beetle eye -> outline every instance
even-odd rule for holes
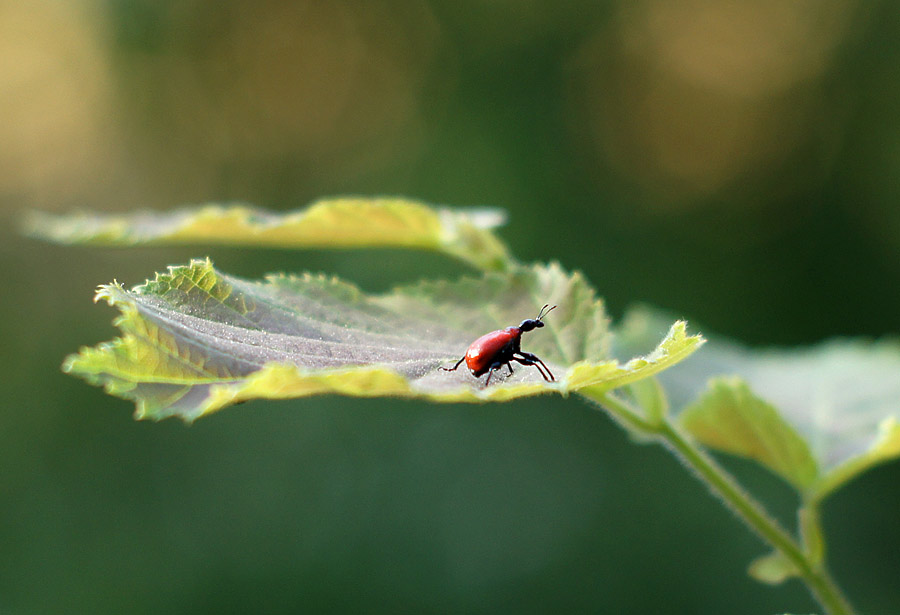
[[[544,322],[540,320],[538,320],[536,321],[534,326],[539,328],[544,327]]]

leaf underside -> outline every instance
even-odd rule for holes
[[[622,364],[610,358],[608,324],[602,305],[580,274],[569,274],[554,264],[450,282],[430,282],[398,289],[385,295],[367,295],[352,285],[331,277],[270,275],[264,282],[245,281],[216,271],[208,259],[169,269],[130,291],[115,283],[101,287],[96,296],[119,308],[120,338],[68,357],[63,369],[105,387],[109,393],[136,401],[138,418],[178,416],[188,421],[236,402],[257,398],[289,398],[324,393],[353,395],[421,397],[444,402],[501,401],[549,392],[566,393],[588,387],[612,388],[646,377],[688,356],[703,340],[686,334],[683,323],[677,323],[653,354]],[[512,376],[504,368],[494,374],[489,388],[462,366],[452,373],[437,368],[454,365],[477,335],[533,318],[544,303],[558,304],[544,328],[523,335],[522,348],[539,355],[556,376],[558,382],[546,383],[535,368],[515,364]]]

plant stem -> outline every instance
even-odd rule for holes
[[[728,473],[665,416],[655,423],[649,423],[624,401],[607,393],[595,394],[592,390],[588,395],[596,401],[618,421],[646,436],[655,437],[672,450],[681,461],[695,472],[697,476],[735,512],[747,525],[791,562],[810,591],[830,615],[853,615],[853,609],[829,575],[822,561],[813,561],[792,536]]]

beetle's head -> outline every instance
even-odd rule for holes
[[[537,328],[545,327],[542,320],[548,313],[558,306],[554,306],[547,309],[549,304],[544,305],[536,319],[526,319],[520,323],[519,328],[522,332],[527,332]]]

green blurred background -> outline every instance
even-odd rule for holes
[[[198,0],[1,0],[0,10],[0,260],[5,394],[0,409],[0,613],[413,612],[776,613],[818,610],[798,582],[771,589],[747,579],[744,566],[765,548],[659,447],[635,446],[605,416],[575,399],[544,398],[486,407],[434,406],[405,401],[325,398],[241,405],[195,423],[135,423],[128,404],[59,372],[65,354],[113,336],[112,310],[91,304],[92,288],[114,278],[133,285],[165,266],[208,254],[223,271],[254,277],[273,270],[333,272],[374,291],[422,277],[457,276],[459,265],[435,256],[396,252],[287,252],[198,247],[125,250],[55,247],[17,237],[10,227],[23,208],[126,210],[236,200],[281,210],[334,194],[402,195],[442,204],[503,206],[511,215],[503,236],[522,260],[551,260],[586,272],[618,318],[634,301],[662,305],[695,325],[757,345],[810,343],[831,336],[882,336],[900,332],[900,11],[895,1],[653,0],[607,2],[459,1],[249,2]],[[830,500],[824,511],[834,572],[862,612],[888,615],[900,612],[900,468],[896,462],[870,472]],[[787,488],[749,464],[725,460],[791,526],[795,501]]]

